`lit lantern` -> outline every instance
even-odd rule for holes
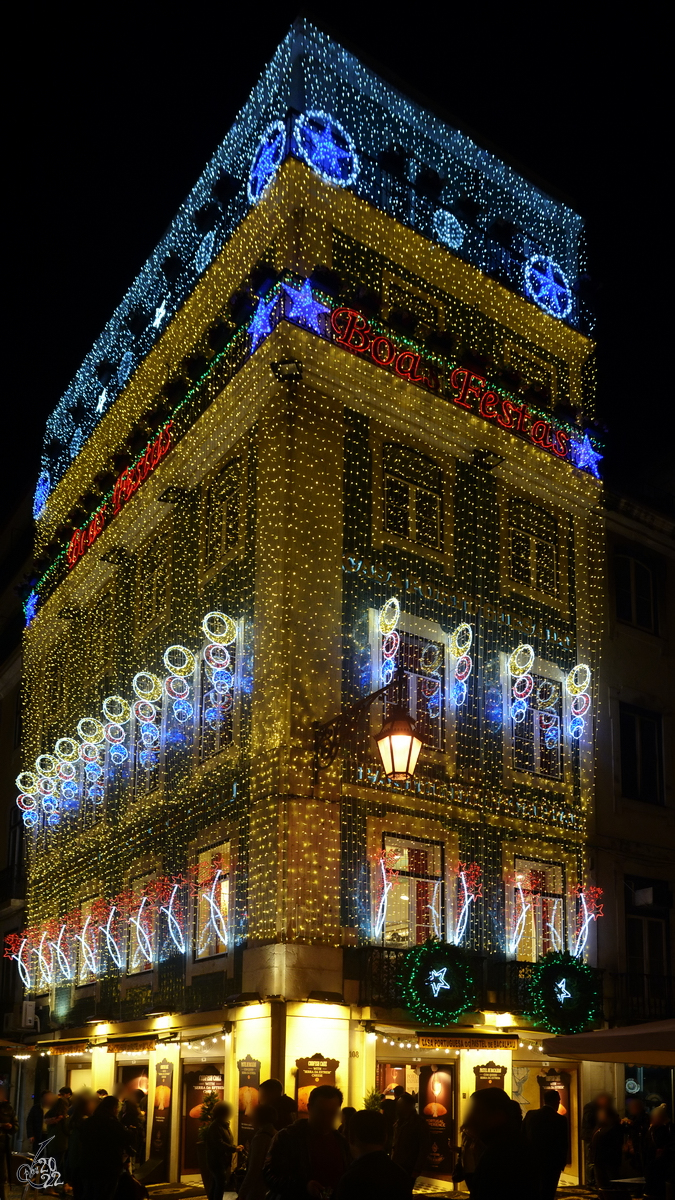
[[[422,744],[416,733],[416,727],[407,709],[402,706],[395,706],[383,725],[381,732],[377,735],[376,740],[385,776],[393,781],[412,780]]]

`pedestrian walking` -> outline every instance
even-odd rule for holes
[[[521,1200],[536,1194],[531,1171],[528,1165],[519,1106],[511,1100],[501,1088],[489,1087],[473,1093],[465,1125],[470,1136],[482,1144],[484,1148],[476,1166],[471,1183],[471,1200]]]
[[[396,1102],[396,1120],[394,1125],[391,1157],[393,1162],[403,1170],[412,1185],[425,1166],[431,1140],[427,1123],[417,1110],[416,1102],[412,1095],[403,1090]]]
[[[321,1085],[311,1092],[308,1099],[308,1115],[306,1120],[299,1120],[278,1133],[271,1145],[263,1171],[269,1190],[269,1200],[296,1200],[309,1196],[320,1198],[330,1196],[351,1163],[347,1144],[335,1128],[343,1097],[339,1089],[330,1085]]]
[[[265,1200],[268,1188],[263,1175],[263,1168],[272,1142],[277,1132],[274,1123],[277,1111],[269,1105],[259,1105],[253,1110],[252,1119],[254,1133],[249,1146],[247,1170],[238,1193],[239,1200]]]
[[[235,1145],[230,1126],[232,1111],[230,1104],[224,1101],[219,1101],[213,1106],[211,1122],[204,1133],[204,1142],[206,1146],[206,1158],[211,1178],[207,1200],[221,1200],[229,1182],[232,1170],[233,1158],[237,1150],[242,1148]]]
[[[290,1125],[297,1114],[297,1105],[296,1101],[284,1093],[282,1084],[278,1079],[272,1078],[260,1084],[258,1091],[258,1104],[270,1106],[275,1110],[275,1117],[274,1124],[277,1131]]]
[[[623,1134],[619,1116],[610,1100],[609,1104],[598,1107],[597,1114],[597,1124],[591,1142],[591,1160],[593,1164],[595,1186],[602,1189],[612,1187],[612,1181],[618,1179],[622,1172]]]
[[[13,1138],[18,1129],[18,1122],[12,1106],[8,1099],[5,1088],[0,1088],[0,1193],[4,1198],[4,1190],[5,1182],[11,1178],[10,1164]]]
[[[647,1133],[645,1153],[646,1165],[645,1173],[646,1183],[645,1197],[649,1200],[666,1200],[668,1186],[675,1184],[675,1138],[673,1125],[669,1118],[666,1104],[661,1104],[652,1110],[649,1128]]]
[[[537,1190],[537,1200],[555,1200],[559,1178],[567,1162],[569,1140],[567,1119],[558,1112],[560,1097],[557,1091],[550,1089],[543,1093],[543,1106],[526,1114],[524,1122],[524,1130],[530,1164],[535,1178]]]
[[[94,1097],[86,1093],[82,1093],[75,1098],[72,1113],[69,1121],[68,1146],[65,1161],[65,1180],[71,1186],[74,1200],[82,1200],[84,1193],[82,1127],[84,1123],[91,1115],[96,1107]]]
[[[350,1150],[355,1160],[342,1177],[333,1195],[333,1200],[410,1200],[412,1193],[412,1185],[409,1175],[391,1160],[385,1148],[387,1132],[384,1116],[378,1110],[362,1110],[355,1113],[349,1124]]]
[[[130,1153],[127,1132],[118,1119],[119,1101],[114,1095],[102,1098],[90,1117],[82,1124],[81,1129],[83,1200],[113,1200]]]

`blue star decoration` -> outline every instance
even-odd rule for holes
[[[291,302],[291,307],[286,312],[286,318],[290,321],[308,328],[321,336],[323,332],[319,324],[319,315],[330,313],[330,308],[314,299],[309,279],[298,289],[284,283],[283,288]]]
[[[51,489],[50,475],[48,471],[44,470],[40,475],[35,489],[33,505],[33,516],[35,520],[38,520],[44,510]]]
[[[252,161],[247,187],[249,202],[253,205],[258,201],[268,182],[276,172],[283,159],[286,140],[286,131],[282,121],[275,121],[268,127],[260,140],[258,147]]]
[[[583,441],[571,441],[568,454],[570,459],[579,469],[588,471],[599,479],[600,475],[596,464],[605,457],[594,450],[590,440],[588,434],[584,434]]]
[[[24,603],[24,612],[26,625],[30,624],[37,614],[39,598],[37,591],[32,590],[29,594]]]
[[[266,304],[263,299],[259,299],[257,307],[249,328],[251,339],[251,353],[271,333],[277,322],[272,323],[271,318],[274,309],[278,304],[279,295],[275,295]]]
[[[558,1002],[562,1005],[567,998],[571,998],[571,994],[566,987],[566,979],[564,978],[554,985],[554,989]]]
[[[308,165],[328,183],[343,187],[353,183],[359,173],[359,164],[352,139],[334,118],[323,112],[313,111],[301,115],[295,126],[295,136],[298,152]]]
[[[447,982],[446,977],[447,966],[436,970],[430,971],[428,982],[433,992],[434,998],[437,998],[441,990],[451,990],[451,985]]]
[[[544,256],[532,256],[525,266],[525,290],[530,297],[541,309],[557,319],[563,319],[569,315],[572,307],[572,292],[564,271],[551,259]]]

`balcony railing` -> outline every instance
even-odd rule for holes
[[[608,1002],[610,1024],[615,1026],[663,1020],[675,1017],[675,977],[666,975],[626,973],[611,975],[611,992]]]

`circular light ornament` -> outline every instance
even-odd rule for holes
[[[16,802],[18,807],[24,812],[31,811],[36,808],[37,801],[34,796],[22,795],[20,794],[17,798]]]
[[[457,706],[461,705],[466,701],[467,693],[467,687],[466,683],[458,680],[456,680],[453,687],[453,697],[454,701]]]
[[[450,652],[453,658],[459,658],[466,654],[472,645],[473,637],[473,631],[471,626],[467,623],[463,622],[455,629],[451,635],[450,642]]]
[[[296,122],[294,130],[295,143],[299,155],[315,173],[327,183],[335,186],[346,187],[354,183],[359,173],[360,165],[353,141],[347,132],[331,115],[319,110],[313,110],[301,115]]]
[[[131,709],[129,703],[120,696],[115,695],[107,697],[103,702],[102,710],[108,721],[123,724],[129,721],[131,714]]]
[[[148,702],[157,700],[161,697],[162,691],[162,685],[158,677],[147,671],[141,671],[136,674],[132,682],[133,690],[140,700]]]
[[[436,643],[431,642],[426,645],[420,657],[420,666],[422,670],[428,673],[432,673],[436,671],[440,665],[442,660],[442,648]]]
[[[570,736],[575,740],[579,740],[583,735],[585,727],[585,723],[582,717],[576,716],[570,720]]]
[[[535,657],[535,652],[531,645],[523,643],[518,646],[512,653],[509,658],[509,671],[512,676],[520,676],[528,673],[533,665]]]
[[[157,711],[154,705],[146,701],[135,701],[133,708],[134,714],[137,720],[144,722],[155,721],[157,717]]]
[[[156,725],[152,723],[143,723],[141,726],[141,737],[144,745],[149,747],[156,746],[159,741],[159,731]]]
[[[186,679],[179,676],[169,676],[165,681],[165,689],[168,695],[174,699],[185,699],[189,694],[190,688]]]
[[[276,173],[285,156],[286,138],[286,130],[282,121],[278,120],[271,123],[267,128],[260,139],[252,161],[247,184],[247,193],[249,201],[253,206],[259,201],[267,185]]]
[[[529,674],[525,674],[517,677],[512,689],[514,698],[524,700],[528,698],[532,692],[534,685],[533,677]]]
[[[82,718],[77,725],[77,732],[82,741],[88,743],[99,744],[103,742],[105,738],[103,726],[99,721],[94,718]]]
[[[57,740],[55,747],[55,753],[63,762],[74,762],[79,756],[79,744],[73,739],[68,737],[64,737]]]
[[[383,686],[387,686],[391,681],[394,675],[395,667],[394,659],[385,659],[382,666],[381,673],[381,678]]]
[[[231,673],[224,669],[219,669],[212,672],[211,680],[213,685],[214,690],[220,694],[227,692],[231,689],[233,681],[233,677]]]
[[[433,223],[434,230],[438,239],[451,249],[459,249],[464,241],[464,231],[462,225],[452,213],[445,209],[439,208],[434,212]]]
[[[194,672],[196,665],[195,655],[185,647],[178,645],[174,645],[167,648],[162,659],[167,669],[172,675],[183,676],[189,676]]]
[[[110,759],[117,767],[127,760],[128,756],[128,751],[123,745],[114,745],[110,752]]]
[[[188,721],[193,715],[194,710],[192,704],[183,699],[177,699],[173,705],[173,712],[177,721],[184,723]]]
[[[557,702],[560,693],[560,689],[558,685],[552,681],[544,679],[539,685],[536,692],[536,699],[540,709],[546,709],[554,706]]]
[[[581,717],[585,715],[589,708],[591,703],[590,696],[586,693],[575,694],[571,702],[570,707],[572,715],[576,717]]]
[[[79,756],[85,763],[98,762],[99,746],[93,743],[85,742],[80,747],[79,752]]]
[[[391,597],[385,604],[380,611],[379,618],[379,629],[381,634],[386,635],[392,632],[397,626],[400,616],[400,605],[397,597]]]
[[[23,771],[17,776],[15,781],[19,791],[28,795],[36,795],[38,792],[38,778],[33,772]]]
[[[572,292],[568,279],[560,266],[548,256],[533,255],[527,262],[524,269],[524,286],[526,295],[545,312],[557,319],[565,319],[572,310]]]
[[[211,641],[223,645],[228,645],[235,641],[236,635],[236,626],[234,620],[224,613],[217,611],[208,612],[202,622],[202,630]]]
[[[76,768],[72,763],[62,762],[59,766],[58,775],[61,780],[70,781],[74,779],[76,775]]]
[[[568,694],[574,696],[579,695],[587,690],[590,683],[591,675],[591,669],[585,664],[578,664],[570,670],[566,680],[566,687]]]
[[[225,646],[218,643],[210,643],[204,649],[204,658],[208,665],[214,669],[226,668],[230,665],[231,657],[229,652]]]
[[[384,659],[391,659],[395,658],[397,652],[400,644],[400,636],[396,630],[393,630],[385,636],[382,645],[382,654]],[[429,668],[424,667],[425,670]]]
[[[24,811],[22,815],[23,822],[26,827],[34,827],[38,824],[39,816],[37,812],[33,811]]]
[[[56,790],[57,785],[55,779],[51,777],[40,777],[38,786],[40,793],[44,796],[48,796],[53,795]]]
[[[38,775],[47,777],[56,775],[59,767],[58,760],[53,756],[49,754],[41,754],[35,761],[35,765]]]
[[[125,731],[122,725],[118,723],[112,722],[107,724],[104,731],[105,739],[110,745],[117,745],[122,743],[126,735]]]
[[[522,723],[525,719],[528,710],[527,701],[520,699],[513,700],[511,707],[511,716],[515,724]]]
[[[433,697],[436,697],[440,689],[440,680],[437,678],[428,678],[420,681],[421,692],[430,702]]]
[[[472,669],[472,660],[469,654],[463,654],[457,661],[455,672],[456,679],[460,682],[464,682],[470,676]]]

